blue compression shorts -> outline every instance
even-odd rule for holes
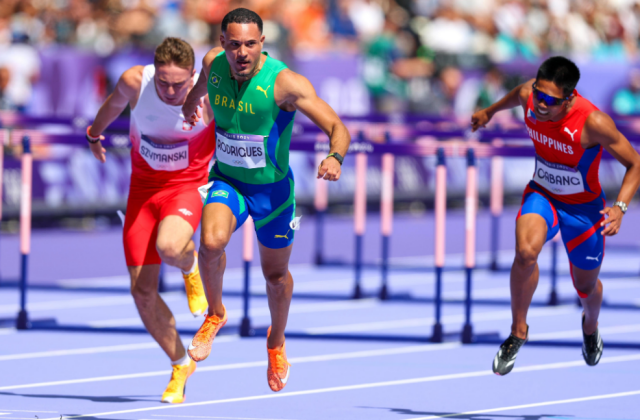
[[[604,227],[599,224],[604,221],[604,217],[600,212],[606,205],[604,193],[593,201],[581,204],[569,204],[561,202],[550,197],[532,180],[524,191],[521,208],[518,214],[518,218],[523,215],[531,213],[539,214],[545,219],[547,226],[547,241],[553,238],[560,230],[570,262],[575,266],[584,270],[591,270],[600,266],[604,256],[604,237],[602,233]]]
[[[287,247],[293,243],[294,236],[295,202],[293,173],[290,168],[286,177],[277,182],[268,184],[247,184],[234,179],[225,178],[214,166],[209,181],[214,183],[209,189],[204,204],[221,203],[230,208],[237,221],[236,230],[242,226],[249,215],[253,218],[258,239],[261,244],[270,249],[279,249]]]

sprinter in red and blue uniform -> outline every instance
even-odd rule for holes
[[[503,376],[513,369],[517,353],[528,337],[526,317],[539,277],[537,258],[544,244],[560,232],[569,258],[572,278],[584,309],[582,317],[583,339],[582,353],[586,363],[592,367],[598,363],[603,351],[603,343],[598,330],[598,318],[602,302],[603,286],[598,277],[604,254],[604,237],[617,234],[627,206],[640,184],[640,156],[627,140],[617,129],[612,119],[575,91],[581,73],[574,63],[563,57],[551,57],[538,68],[537,77],[517,87],[498,102],[472,115],[472,131],[485,126],[496,112],[518,106],[523,106],[527,131],[535,146],[536,164],[532,179],[525,189],[516,224],[516,256],[511,270],[512,328],[511,335],[501,346],[493,361],[493,372]],[[599,180],[599,165],[604,148],[627,169],[617,200],[608,208]]]

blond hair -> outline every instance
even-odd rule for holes
[[[195,64],[194,52],[191,46],[185,41],[179,38],[171,37],[167,37],[163,41],[155,50],[154,59],[154,65],[157,67],[163,65],[174,64],[179,67],[187,69],[193,69]]]

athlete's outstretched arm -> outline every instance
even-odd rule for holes
[[[486,108],[478,111],[471,116],[472,133],[476,131],[480,128],[484,128],[486,125],[497,112],[521,106],[526,109],[527,100],[532,90],[532,86],[536,79],[532,79],[514,88],[510,92],[497,102]]]
[[[221,47],[217,47],[210,50],[203,59],[201,72],[197,81],[187,96],[182,108],[183,114],[187,122],[194,126],[202,117],[202,113],[199,107],[202,107],[201,98],[207,94],[207,84],[210,71],[211,65],[216,56],[223,50]]]
[[[587,132],[589,144],[597,145],[596,143],[601,145],[627,169],[616,201],[620,201],[629,204],[640,185],[640,156],[623,134],[618,131],[613,120],[606,113],[599,111],[594,111],[587,119],[585,126]],[[603,235],[612,236],[619,232],[623,214],[619,207],[615,206],[613,207],[606,207],[601,213],[607,215],[607,219],[601,225],[607,225],[602,233]]]
[[[106,161],[105,150],[102,146],[101,142],[105,137],[101,135],[107,127],[122,113],[128,104],[137,99],[141,87],[143,66],[134,66],[123,73],[116,85],[114,91],[105,101],[99,110],[88,132],[91,137],[99,137],[100,141],[96,143],[90,143],[90,148],[94,156],[103,163]]]
[[[330,153],[338,153],[344,157],[348,150],[351,139],[348,130],[336,113],[327,103],[317,96],[316,92],[311,83],[304,77],[289,70],[284,70],[277,76],[274,92],[276,103],[282,108],[286,109],[290,106],[300,111],[311,120],[330,137]],[[336,182],[341,176],[341,166],[337,159],[331,157],[323,160],[318,169],[317,177]]]

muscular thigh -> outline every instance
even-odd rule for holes
[[[151,293],[157,291],[160,271],[160,264],[150,264],[152,265],[132,266],[127,266],[130,275],[132,292],[140,292]]]
[[[603,220],[603,215],[599,213],[604,207],[604,199],[597,199],[590,203],[574,205],[565,205],[559,209],[558,213],[560,218],[561,230],[563,241],[571,263],[580,270],[590,271],[600,267],[604,256],[604,238],[601,231],[605,228],[599,225]]]
[[[156,246],[160,249],[184,249],[191,239],[200,222],[202,211],[201,200],[196,185],[186,185],[181,187],[165,191],[159,203],[160,222],[158,227],[157,240]]]
[[[518,214],[516,225],[516,244],[518,250],[526,250],[535,254],[539,253],[545,243],[556,235],[559,230],[559,223],[556,209],[549,199],[541,193],[535,191],[528,186],[523,196],[523,200],[521,208]]]
[[[246,220],[249,214],[245,198],[229,183],[220,179],[216,179],[208,191],[205,199],[202,220],[202,235],[215,233],[218,235],[224,235],[230,238],[231,234],[241,226]]]
[[[131,190],[127,205],[123,234],[123,242],[127,266],[139,266],[155,264],[160,264],[161,260],[155,246],[157,234],[157,229],[159,221],[159,215],[154,194],[145,195],[141,192],[137,193]]]

